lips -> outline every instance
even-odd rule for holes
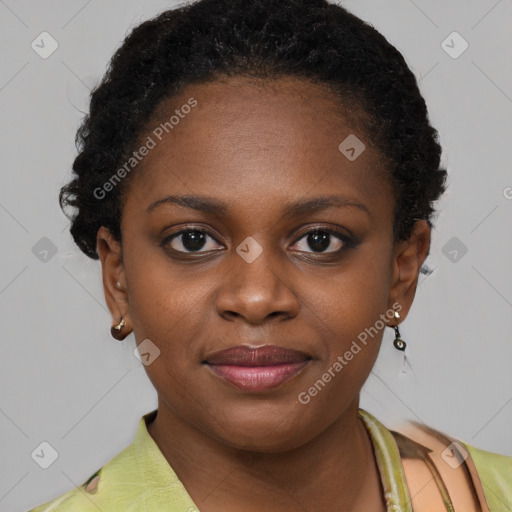
[[[311,357],[300,351],[273,345],[267,345],[254,348],[246,345],[241,345],[210,354],[204,362],[216,376],[226,381],[240,389],[249,392],[260,392],[276,388],[296,375],[309,363]]]

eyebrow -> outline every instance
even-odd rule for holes
[[[369,214],[368,208],[362,203],[352,198],[341,195],[327,195],[303,200],[288,204],[283,208],[283,217],[291,217],[314,213],[332,207],[355,207]],[[147,214],[163,204],[174,204],[207,213],[221,215],[226,213],[229,208],[228,203],[211,198],[202,196],[170,195],[153,202],[146,209]]]

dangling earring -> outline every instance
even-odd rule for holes
[[[126,324],[123,318],[121,318],[121,321],[116,325],[111,327],[111,333],[112,337],[119,341],[122,341],[128,334],[129,333],[124,334],[120,334],[122,329]]]
[[[393,342],[394,346],[397,350],[404,351],[405,351],[406,345],[405,341],[402,340],[398,326],[398,322],[394,327],[395,333],[395,338]],[[398,311],[394,311],[394,316],[397,321],[400,319],[400,315]]]
[[[393,342],[393,343],[396,349],[401,351],[405,351],[406,345],[405,341],[404,341],[400,338],[400,334],[398,326],[394,326],[395,334],[395,338]]]

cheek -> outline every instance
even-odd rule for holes
[[[153,257],[126,259],[125,264],[126,273],[129,284],[129,310],[135,336],[139,343],[145,339],[149,339],[158,346],[163,355],[172,354],[174,361],[188,356],[192,362],[192,354],[197,358],[197,348],[200,344],[201,334],[207,328],[205,312],[209,310],[210,297],[208,291],[214,289],[213,277],[207,271],[202,275],[186,269],[180,270],[160,256],[155,256],[153,251]]]
[[[308,286],[307,297],[304,297],[304,309],[309,316],[306,322],[315,324],[322,340],[322,366],[315,376],[319,378],[329,369],[336,374],[332,387],[336,387],[338,382],[343,380],[353,390],[363,383],[370,371],[378,355],[381,339],[386,326],[385,319],[389,320],[388,301],[390,278],[390,261],[383,257],[375,257],[379,252],[361,250],[344,268],[331,277],[320,282],[314,287]],[[331,378],[326,374],[325,379]]]
[[[331,334],[341,333],[346,342],[347,336],[356,337],[360,332],[373,325],[387,310],[390,280],[390,264],[383,258],[371,258],[362,251],[349,264],[314,287],[308,286],[308,295],[304,298],[306,306],[309,302],[316,312],[321,312],[321,321],[330,328]]]
[[[200,363],[201,347],[208,329],[205,311],[208,311],[210,298],[206,291],[211,283],[193,276],[191,272],[177,271],[175,266],[156,258],[152,261],[142,258],[131,265],[126,264],[127,276],[130,288],[130,317],[132,321],[134,334],[138,345],[150,340],[158,349],[151,348],[159,355],[144,367],[148,377],[159,394],[175,409],[189,414],[196,403],[206,401],[200,409],[206,405],[208,397],[208,390],[198,389],[196,384],[202,380],[197,377],[201,367]]]

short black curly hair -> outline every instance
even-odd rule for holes
[[[104,77],[91,93],[90,110],[83,120],[76,134],[77,155],[73,164],[73,179],[60,189],[59,204],[71,222],[70,232],[79,248],[92,259],[98,259],[96,239],[99,226],[106,226],[117,240],[121,241],[121,218],[123,195],[129,181],[128,176],[102,199],[93,193],[112,177],[118,167],[133,155],[135,144],[151,116],[162,102],[181,92],[187,85],[212,80],[221,76],[250,76],[267,79],[283,76],[299,77],[329,86],[342,104],[346,99],[356,103],[364,114],[367,135],[383,155],[395,193],[395,204],[393,232],[396,241],[409,238],[415,219],[425,219],[432,227],[433,204],[445,190],[446,170],[440,166],[441,152],[437,131],[430,125],[426,106],[414,76],[400,52],[375,29],[339,5],[320,0],[198,0],[166,11],[136,26],[127,36],[112,58]],[[69,205],[75,209],[69,216],[64,209]]]

